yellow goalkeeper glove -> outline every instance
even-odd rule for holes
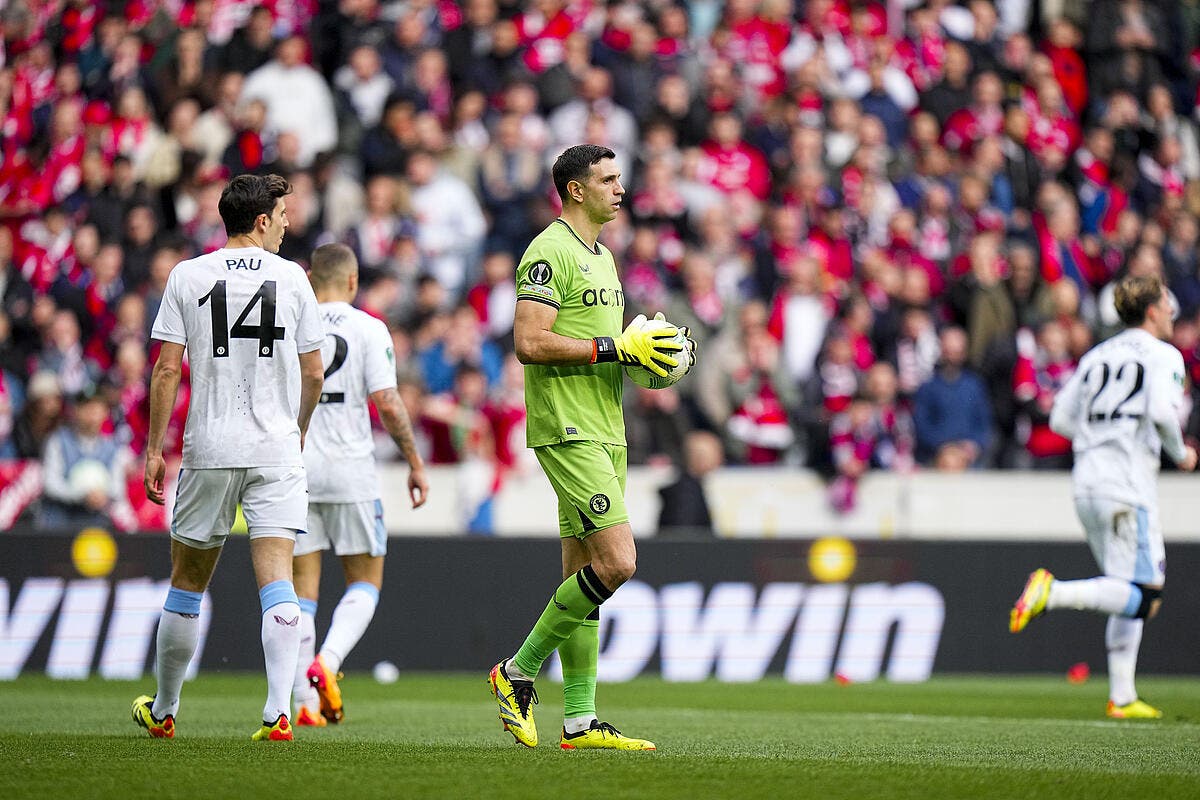
[[[671,354],[682,350],[683,346],[674,340],[679,330],[673,325],[646,329],[645,325],[647,321],[644,315],[637,315],[619,337],[594,337],[594,342],[592,363],[618,362],[624,365],[639,365],[662,377],[667,377],[667,370],[677,366],[678,362]]]
[[[684,350],[689,360],[688,372],[696,364],[697,344],[692,336],[688,326],[677,326],[678,331],[682,334],[686,341],[686,346]],[[656,313],[653,319],[659,321],[667,322],[664,313],[660,311]]]

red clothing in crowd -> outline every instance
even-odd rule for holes
[[[1034,401],[1037,411],[1033,416],[1026,447],[1034,457],[1064,455],[1071,452],[1071,442],[1050,429],[1048,416],[1055,396],[1075,372],[1076,364],[1068,358],[1050,362],[1040,350],[1034,353],[1019,355],[1013,374],[1014,393],[1019,401],[1025,402]]]
[[[704,155],[703,161],[698,171],[701,179],[707,181],[723,192],[730,193],[747,189],[756,199],[764,200],[769,196],[771,187],[771,176],[768,162],[761,152],[744,141],[730,147],[724,147],[712,140],[704,143],[701,148]]]
[[[941,135],[941,143],[950,150],[963,154],[969,154],[977,141],[987,137],[999,135],[1003,129],[1004,113],[999,107],[983,109],[975,107],[967,107],[954,112],[947,121]]]

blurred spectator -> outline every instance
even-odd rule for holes
[[[1071,442],[1050,430],[1049,417],[1055,395],[1075,372],[1076,361],[1071,356],[1067,329],[1058,320],[1048,320],[1037,330],[1036,340],[1029,330],[1023,330],[1018,337],[1018,359],[1012,378],[1015,398],[1023,416],[1018,429],[1018,438],[1022,440],[1035,469],[1068,469],[1072,462]]]
[[[979,376],[967,367],[967,336],[961,328],[948,327],[940,335],[941,360],[933,377],[919,388],[913,399],[913,412],[916,434],[918,459],[940,470],[959,471],[981,465],[992,439],[992,415],[987,393]]]
[[[204,106],[211,105],[215,95],[217,75],[205,61],[206,38],[204,31],[194,28],[181,30],[174,40],[173,54],[156,76],[153,83],[154,103],[157,108],[165,110],[173,107],[184,98],[191,99]],[[236,70],[243,73],[249,72],[262,63]]]
[[[745,365],[727,376],[725,390],[732,413],[725,425],[733,453],[741,462],[754,465],[783,463],[785,456],[796,440],[787,412],[794,404],[794,385],[783,373],[779,344],[765,329],[753,329],[744,332]]]
[[[234,130],[238,123],[237,111],[240,100],[244,77],[241,72],[227,72],[217,77],[214,89],[214,101],[211,107],[205,108],[196,120],[193,129],[193,142],[202,155],[202,163],[209,168],[219,163],[233,137]]]
[[[511,339],[516,300],[515,276],[516,270],[515,259],[507,252],[491,252],[484,256],[482,263],[482,279],[466,293],[466,300],[475,312],[484,334],[488,339],[503,345],[506,352],[511,351]]]
[[[658,521],[658,536],[673,536],[713,537],[715,533],[704,487],[704,477],[723,464],[722,446],[719,437],[709,431],[695,430],[687,433],[683,445],[683,461],[679,466],[676,479],[671,483],[659,488],[661,503]]]
[[[816,259],[803,254],[793,261],[784,286],[774,299],[768,325],[771,333],[782,345],[784,366],[789,381],[795,384],[806,382],[813,373],[826,329],[832,317],[827,298],[820,291],[820,266]]]
[[[491,231],[488,244],[489,249],[506,251],[515,258],[519,257],[536,233],[532,225],[531,202],[543,192],[544,172],[540,152],[523,140],[520,116],[508,111],[496,121],[493,139],[480,156],[478,179],[483,207],[488,214]]]
[[[24,459],[42,459],[48,438],[59,426],[63,411],[63,394],[57,377],[53,372],[41,371],[32,374],[26,387],[23,410],[17,418],[11,435],[16,457]]]
[[[606,138],[605,144],[617,152],[617,161],[626,182],[632,177],[631,164],[638,138],[636,121],[628,109],[616,104],[612,98],[612,77],[608,71],[595,66],[582,75],[577,88],[577,97],[554,110],[547,118],[553,140],[551,146],[555,154],[580,141],[589,141],[586,132],[589,119],[593,114],[602,125]]]
[[[44,370],[57,375],[62,391],[67,394],[77,394],[95,385],[99,377],[99,368],[95,363],[85,359],[79,321],[72,311],[60,310],[54,313],[45,331],[43,347],[35,359],[33,370]]]
[[[635,463],[656,464],[679,463],[682,457],[684,439],[690,427],[690,420],[682,400],[679,385],[660,389],[649,389],[629,384],[624,394],[627,448],[628,457]]]
[[[478,371],[485,379],[485,387],[495,385],[500,377],[503,359],[500,349],[494,342],[486,340],[481,336],[481,324],[474,309],[469,304],[457,307],[451,316],[449,325],[443,336],[418,354],[425,385],[432,394],[440,394],[451,390],[456,375],[463,368],[468,366]]]
[[[416,242],[428,269],[450,292],[458,294],[477,276],[476,261],[486,232],[487,224],[474,194],[466,184],[439,167],[435,158],[427,151],[418,150],[411,153],[408,159],[406,173],[411,190],[411,204],[416,220]]]
[[[273,21],[271,11],[263,5],[251,9],[245,25],[234,32],[228,42],[218,50],[216,60],[218,68],[223,72],[229,73],[248,74],[266,64],[270,58],[275,43],[273,33]]]
[[[351,51],[349,62],[334,74],[334,84],[340,93],[344,104],[363,128],[369,128],[377,125],[382,117],[384,106],[395,87],[391,78],[382,71],[382,63],[377,51],[370,46],[362,45]]]
[[[71,424],[54,432],[47,440],[43,457],[44,492],[37,519],[39,527],[58,530],[73,530],[92,525],[107,527],[124,524],[130,516],[126,494],[125,475],[131,463],[131,454],[113,435],[103,430],[109,414],[109,409],[102,395],[94,391],[78,396],[73,405]]]
[[[1142,98],[1150,85],[1161,79],[1167,55],[1166,34],[1168,29],[1164,15],[1156,4],[1139,0],[1096,0],[1089,10],[1089,24],[1087,28],[1086,49],[1089,56],[1089,74],[1093,90],[1098,96],[1105,96],[1115,89],[1129,90]]]
[[[1200,238],[1200,228],[1195,217],[1188,213],[1178,213],[1173,219],[1163,253],[1164,270],[1171,290],[1175,295],[1180,305],[1180,312],[1183,317],[1193,317],[1200,308],[1200,256],[1197,252],[1197,245]]]
[[[970,78],[972,65],[969,53],[966,47],[958,42],[951,41],[944,44],[942,78],[921,95],[921,108],[932,113],[940,126],[944,125],[957,110],[967,107],[971,101]],[[925,9],[918,7],[919,11],[913,12],[924,14]]]
[[[317,153],[333,149],[337,142],[337,125],[332,93],[321,75],[304,61],[307,45],[300,36],[289,36],[277,46],[272,60],[247,75],[242,92],[243,101],[260,100],[266,105],[268,126],[275,131],[295,134],[299,141],[299,166],[308,167]]]
[[[395,240],[413,224],[402,217],[401,209],[405,202],[403,189],[394,178],[388,175],[376,175],[366,182],[365,208],[361,219],[348,232],[347,240],[356,254],[360,265],[367,271],[368,275],[384,270],[392,254]]]
[[[1008,246],[1008,261],[1009,273],[1004,282],[1011,302],[1017,327],[1036,327],[1043,321],[1054,316],[1053,300],[1050,291],[1042,279],[1041,274],[1036,262],[1036,252],[1026,243],[1016,242]]]

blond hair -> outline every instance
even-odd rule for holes
[[[1118,282],[1114,290],[1114,302],[1119,317],[1126,326],[1139,326],[1145,321],[1147,310],[1161,299],[1164,285],[1158,276],[1127,276]]]

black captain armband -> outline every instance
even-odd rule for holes
[[[603,363],[616,362],[618,359],[618,353],[615,342],[613,337],[602,336],[593,338],[593,353],[591,363]]]

